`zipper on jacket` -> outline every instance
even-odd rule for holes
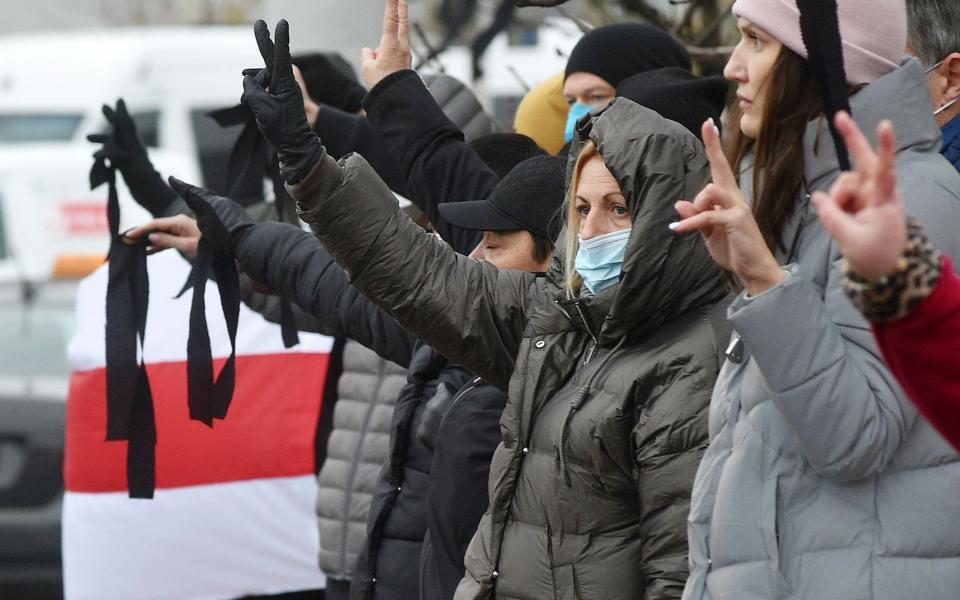
[[[459,402],[469,393],[483,385],[483,381],[481,377],[476,377],[465,387],[460,390],[451,400],[441,419],[438,429],[440,428],[447,417],[454,409]]]
[[[598,339],[591,329],[586,319],[581,307],[580,301],[578,299],[574,304],[586,330],[590,336],[593,342],[591,347],[583,364],[587,365],[594,356],[599,344]]]
[[[572,577],[573,584],[574,590],[574,600],[583,600],[583,596],[581,590],[579,579],[575,565],[571,565]]]
[[[582,311],[579,301],[575,301],[574,305],[577,309],[579,315],[585,329],[590,336],[592,341],[591,347],[588,352],[583,365],[587,365],[594,356],[599,344],[597,338],[590,328]],[[564,316],[575,326],[576,322],[567,310],[561,305],[559,300],[554,300],[554,303]]]

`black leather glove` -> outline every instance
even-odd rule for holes
[[[280,20],[275,29],[275,42],[271,40],[265,21],[259,20],[254,25],[255,36],[266,67],[254,76],[249,70],[244,71],[242,102],[250,108],[261,132],[270,144],[277,150],[280,162],[280,173],[285,182],[293,184],[298,182],[309,173],[321,156],[323,149],[319,139],[309,126],[305,115],[302,94],[293,74],[289,49],[289,29],[286,20]]]
[[[183,182],[171,176],[169,182],[171,188],[180,195],[196,215],[198,227],[204,238],[208,240],[214,250],[234,255],[234,250],[255,223],[242,206],[233,200],[216,194],[206,189]]]
[[[127,110],[123,98],[117,100],[116,110],[107,105],[102,106],[103,113],[111,127],[110,133],[88,135],[87,140],[104,145],[92,155],[96,159],[106,159],[120,171],[135,200],[155,217],[165,216],[170,205],[177,197],[175,192],[169,188],[152,164],[134,123]]]

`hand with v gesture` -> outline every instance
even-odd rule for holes
[[[372,89],[379,82],[393,73],[411,68],[412,60],[409,41],[408,9],[406,0],[386,0],[383,24],[383,32],[379,46],[374,50],[367,48],[362,48],[362,76],[368,89]]]
[[[692,201],[681,201],[676,203],[675,208],[683,219],[670,225],[671,229],[679,233],[698,230],[703,237],[710,253],[719,266],[735,273],[752,297],[776,285],[786,277],[786,273],[780,266],[765,242],[749,205],[744,199],[732,170],[723,152],[717,127],[710,118],[702,127],[702,135],[710,165],[712,180]]]
[[[310,172],[321,155],[322,147],[319,139],[311,129],[305,116],[303,96],[293,73],[289,45],[289,26],[285,20],[280,20],[276,26],[274,40],[271,40],[269,31],[265,22],[259,19],[254,26],[255,37],[265,65],[265,69],[244,71],[242,103],[249,107],[262,134],[278,152],[282,178],[288,183],[296,183]]]
[[[817,192],[812,198],[823,226],[836,240],[852,271],[869,280],[874,280],[894,272],[904,253],[908,236],[906,218],[901,195],[896,188],[896,146],[894,129],[889,121],[881,121],[876,132],[880,147],[875,151],[851,117],[845,113],[838,113],[835,122],[855,163],[855,171],[843,173],[832,186],[829,193]]]

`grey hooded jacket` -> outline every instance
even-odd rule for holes
[[[324,156],[309,176],[289,191],[299,202],[302,216],[364,294],[396,317],[403,326],[510,395],[500,424],[504,439],[494,456],[490,473],[490,505],[465,556],[466,575],[454,597],[538,600],[548,598],[602,598],[607,600],[679,597],[687,574],[685,523],[693,474],[705,446],[707,405],[725,343],[725,324],[718,301],[727,294],[719,272],[697,235],[675,236],[669,229],[675,199],[695,195],[709,171],[701,144],[686,129],[624,99],[617,99],[582,128],[574,154],[587,137],[595,141],[624,193],[635,219],[619,284],[594,296],[566,299],[560,256],[545,277],[507,270],[459,256],[400,216],[388,191],[361,157],[352,155],[337,163]]]
[[[919,416],[882,363],[869,326],[842,293],[842,260],[836,245],[821,226],[807,198],[802,198],[782,237],[789,252],[778,257],[791,274],[782,284],[750,299],[743,293],[729,308],[729,317],[742,342],[742,359],[724,364],[710,406],[710,446],[698,470],[689,520],[691,574],[683,598],[690,600],[747,600],[752,599],[841,600],[944,600],[960,598],[960,464],[957,453]],[[851,98],[853,117],[871,138],[882,118],[892,119],[898,136],[897,176],[909,213],[923,222],[934,242],[955,259],[960,257],[960,176],[943,157],[921,66],[914,60],[872,83]],[[815,121],[803,138],[805,181],[808,191],[828,189],[840,172],[826,126]]]

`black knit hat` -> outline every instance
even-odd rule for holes
[[[305,53],[292,56],[291,62],[300,69],[309,95],[317,102],[353,113],[358,112],[361,107],[361,102],[367,91],[358,81],[355,72],[348,62],[339,53]]]
[[[704,121],[712,117],[719,128],[721,114],[725,104],[728,87],[727,82],[720,76],[699,77],[680,67],[668,67],[637,74],[626,79],[617,87],[616,95],[627,98],[640,105],[655,111],[665,118],[681,124],[699,138],[701,137],[701,126]]]
[[[614,87],[618,87],[623,80],[632,75],[649,70],[672,66],[691,70],[691,60],[688,51],[668,33],[652,25],[636,23],[619,23],[594,29],[582,37],[571,52],[565,70],[565,78],[576,72],[587,72],[598,76]]]
[[[546,155],[530,158],[520,163],[503,178],[488,198],[483,200],[447,203],[439,205],[440,215],[450,223],[464,229],[483,231],[506,231],[525,230],[536,236],[552,242],[556,240],[562,225],[560,215],[563,204],[565,183],[565,159],[553,156]]]

